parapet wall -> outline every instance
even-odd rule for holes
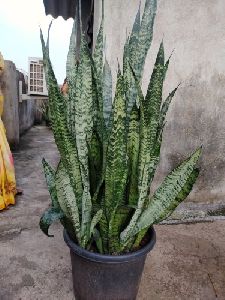
[[[5,125],[7,138],[11,147],[13,148],[17,148],[19,144],[19,140],[20,136],[34,125],[34,123],[40,123],[42,120],[42,116],[40,110],[40,100],[34,98],[32,99],[23,100],[22,102],[19,102],[19,78],[21,77],[21,73],[18,72],[14,63],[6,60],[5,63],[5,68],[0,81],[1,87],[4,97],[4,106],[2,119]],[[25,90],[23,86],[23,94]]]

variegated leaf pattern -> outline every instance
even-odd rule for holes
[[[151,158],[151,153],[153,150],[156,141],[160,111],[161,104],[162,100],[162,95],[164,72],[164,50],[163,43],[161,43],[157,56],[155,64],[145,99],[142,97],[140,97],[141,115],[141,134],[140,132],[141,138],[140,150],[139,163],[139,174],[143,170],[145,163],[150,164]],[[141,180],[141,177],[138,178]]]
[[[137,13],[136,16],[133,26],[131,34],[128,42],[129,56],[130,63],[133,67],[135,64],[135,60],[137,59],[136,54],[137,48],[139,44],[139,35],[141,22],[140,15],[140,5],[139,3],[139,8]]]
[[[103,82],[103,53],[104,45],[103,26],[103,20],[102,20],[99,31],[97,37],[96,43],[93,55],[93,60],[95,68],[95,78],[97,86],[98,92],[98,101],[101,111],[103,111],[103,98],[102,94]]]
[[[112,129],[109,139],[109,143],[107,151],[106,165],[105,182],[105,205],[107,217],[109,224],[109,241],[111,245],[110,248],[113,249],[115,241],[110,237],[113,235],[113,221],[115,217],[115,213],[123,198],[126,186],[127,178],[127,169],[126,144],[127,136],[125,128],[126,128],[126,105],[125,96],[123,88],[123,77],[119,70],[119,73],[117,79],[117,83],[115,99],[114,111]]]
[[[198,149],[192,156],[169,174],[150,200],[148,207],[145,209],[137,223],[134,234],[151,225],[158,222],[166,217],[177,207],[180,202],[184,200],[183,195],[185,189],[185,194],[187,193],[186,188],[187,183],[191,176],[193,178],[191,186],[196,179],[196,171],[194,174],[195,167],[201,153],[201,149]]]
[[[55,172],[53,169],[45,159],[43,159],[42,162],[45,176],[47,185],[51,199],[51,207],[46,210],[42,215],[40,221],[40,227],[43,232],[48,236],[52,236],[54,235],[49,235],[48,230],[52,223],[53,223],[58,220],[61,220],[65,216],[59,205],[57,195],[55,181]]]
[[[140,132],[140,115],[139,110],[136,105],[135,103],[132,109],[130,119],[128,133],[127,149],[128,157],[129,174],[128,191],[128,201],[129,205],[133,205],[133,206],[137,205],[138,197],[138,168],[139,150],[139,146],[140,140],[139,142]]]
[[[44,171],[46,181],[49,192],[51,199],[51,206],[57,209],[58,207],[59,209],[59,205],[57,197],[55,182],[55,172],[54,170],[47,161],[43,158],[42,163]]]
[[[139,80],[141,79],[145,61],[149,48],[150,48],[153,36],[153,28],[157,7],[157,0],[146,0],[140,28],[138,35],[138,44],[136,48],[135,59],[136,57],[134,64],[133,62],[132,66],[136,75]]]
[[[43,58],[45,70],[47,73],[49,84],[48,92],[49,94],[49,104],[51,112],[51,116],[52,128],[56,144],[60,153],[61,159],[64,165],[68,172],[71,185],[81,206],[81,199],[83,191],[81,178],[80,167],[77,152],[77,148],[73,138],[68,130],[67,121],[66,115],[64,109],[62,96],[59,90],[57,82],[53,71],[52,66],[45,47],[42,33],[41,31],[42,48],[44,49],[43,54]]]
[[[79,25],[78,22],[78,18],[75,18],[73,25],[72,32],[70,38],[69,50],[68,52],[66,66],[66,72],[68,88],[68,95],[66,95],[66,99],[67,119],[67,124],[69,129],[74,137],[74,139],[76,134],[75,127],[75,101],[76,85],[76,81],[78,65],[78,58],[77,47],[78,49],[77,40],[77,34]]]
[[[93,217],[91,221],[90,228],[90,232],[89,236],[91,237],[94,233],[94,231],[96,226],[100,221],[102,217],[103,210],[101,209],[99,209]]]
[[[42,214],[39,225],[41,230],[49,237],[53,237],[55,235],[50,235],[48,232],[50,226],[56,221],[61,220],[64,216],[63,212],[59,209],[56,209],[52,207],[48,209]]]
[[[139,247],[150,226],[169,216],[176,206],[187,197],[198,175],[196,166],[201,150],[197,150],[193,155],[168,175],[153,196],[149,197],[151,184],[159,161],[163,130],[168,109],[178,87],[173,90],[162,104],[162,96],[163,84],[169,66],[170,58],[165,62],[163,44],[161,42],[147,92],[145,98],[141,89],[142,74],[147,53],[151,44],[153,33],[153,27],[157,5],[157,0],[146,0],[143,14],[141,18],[139,7],[132,30],[125,43],[123,58],[123,74],[118,67],[116,88],[114,102],[112,98],[112,76],[109,64],[104,56],[104,40],[103,36],[104,4],[103,8],[102,19],[93,55],[89,51],[84,33],[80,35],[82,28],[80,17],[80,9],[78,9],[73,26],[66,66],[69,91],[66,97],[61,94],[55,77],[49,57],[49,34],[46,46],[41,31],[41,37],[44,65],[49,93],[49,104],[51,115],[52,129],[60,155],[60,160],[56,173],[44,159],[43,163],[47,183],[53,205],[43,215],[39,223],[43,230],[48,236],[48,229],[52,222],[59,219],[70,235],[81,247],[105,254],[117,254],[133,250]],[[78,35],[82,42],[75,41]]]
[[[171,102],[173,98],[176,93],[177,89],[179,88],[180,84],[168,95],[168,96],[163,103],[161,108],[159,120],[159,126],[158,124],[159,130],[162,130],[163,128],[166,116],[167,113]]]
[[[103,114],[105,122],[106,128],[108,125],[110,116],[112,109],[112,75],[110,67],[107,60],[105,60],[105,62],[103,70],[103,110]]]
[[[91,141],[93,126],[93,109],[92,86],[92,71],[90,55],[88,47],[83,35],[82,34],[81,42],[80,61],[77,72],[76,88],[75,95],[75,124],[76,140],[79,162],[80,160],[81,167],[82,183],[89,186],[89,181],[88,158],[88,141]]]
[[[79,210],[77,201],[72,185],[71,185],[69,176],[67,171],[65,167],[62,162],[61,162],[58,167],[55,180],[56,182],[56,188],[58,201],[60,205],[62,210],[65,214],[71,221],[74,229],[75,234],[76,232],[76,237],[80,245],[82,244],[81,235],[81,226],[80,221]]]

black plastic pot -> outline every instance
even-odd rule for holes
[[[150,240],[148,244],[138,251],[124,255],[118,256],[106,255],[90,252],[80,247],[73,242],[66,231],[64,229],[64,239],[70,249],[72,268],[73,282],[74,292],[76,300],[135,300],[137,295],[140,281],[146,257],[146,256],[152,249],[156,241],[156,235],[153,227],[149,230]]]

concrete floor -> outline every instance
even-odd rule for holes
[[[43,156],[54,164],[57,160],[57,153],[50,130],[44,127],[39,126],[31,129],[21,140],[21,148],[14,153],[18,186],[24,190],[24,194],[17,198],[17,204],[0,214],[0,300],[70,300],[74,299],[72,290],[70,261],[69,252],[62,239],[62,229],[58,223],[50,229],[55,234],[55,238],[46,238],[39,229],[39,219],[42,212],[48,206],[49,198],[46,188],[42,171],[41,160]],[[195,224],[165,225],[155,226],[157,234],[157,244],[147,259],[138,297],[138,300],[173,300],[177,299],[186,300],[204,300],[225,299],[225,220]]]

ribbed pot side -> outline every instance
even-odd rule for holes
[[[80,247],[73,242],[66,231],[64,229],[64,239],[70,249],[72,268],[72,273],[74,292],[76,300],[135,300],[137,295],[143,269],[147,255],[153,248],[156,241],[156,236],[153,226],[149,231],[150,240],[147,245],[135,252],[120,256],[106,255],[90,252]]]

